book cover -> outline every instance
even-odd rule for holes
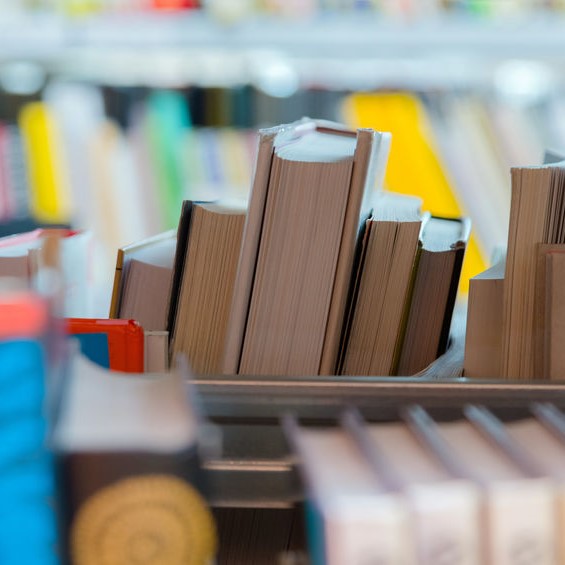
[[[63,496],[62,513],[62,536],[67,562],[75,565],[155,563],[212,564],[216,549],[216,533],[214,521],[206,500],[206,487],[197,448],[198,420],[190,402],[186,384],[177,373],[153,375],[115,373],[97,366],[77,354],[73,360],[62,401],[53,441],[57,460],[58,480]]]
[[[85,356],[100,365],[116,371],[133,372],[144,372],[144,330],[135,320],[115,320],[103,319],[69,318],[66,322],[67,332],[79,340],[81,349]]]

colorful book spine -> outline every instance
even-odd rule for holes
[[[46,391],[47,357],[41,334],[45,332],[48,318],[46,304],[30,294],[10,295],[5,294],[0,299],[0,424],[3,439],[0,443],[0,523],[2,527],[0,538],[0,562],[4,565],[18,565],[26,563],[58,564],[57,549],[58,534],[54,469],[52,456],[47,448],[48,426],[46,415]]]

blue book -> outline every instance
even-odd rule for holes
[[[48,424],[45,415],[45,384],[47,363],[43,344],[37,339],[27,338],[0,340],[0,427],[2,434],[0,445],[0,522],[2,529],[0,536],[0,564],[5,565],[42,564],[55,565],[59,562],[57,551],[58,536],[53,458],[47,447]]]

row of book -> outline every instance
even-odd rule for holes
[[[355,133],[333,123],[305,120],[261,132],[253,185],[248,205],[245,201],[184,202],[178,228],[119,249],[110,316],[138,320],[145,329],[169,331],[172,357],[184,353],[197,374],[315,375],[320,374],[379,375],[414,374],[424,369],[446,350],[461,268],[470,229],[468,220],[433,218],[422,212],[420,199],[380,191],[389,153],[390,135],[363,129]]]
[[[503,422],[484,406],[468,405],[459,419],[451,421],[436,421],[421,406],[408,406],[396,423],[367,424],[355,410],[345,413],[339,426],[325,428],[301,425],[290,416],[285,421],[285,432],[296,454],[306,494],[306,507],[311,564],[348,565],[367,563],[405,563],[432,564],[443,563],[552,564],[565,562],[565,549],[563,537],[563,488],[565,457],[565,415],[553,405],[538,404],[520,420]]]
[[[516,0],[500,2],[493,0],[429,0],[425,2],[394,0],[310,0],[302,2],[281,2],[277,0],[261,0],[251,1],[239,2],[238,11],[242,17],[260,13],[291,15],[297,17],[304,17],[329,11],[365,12],[372,11],[390,16],[427,17],[447,12],[453,12],[491,17],[543,10],[559,11],[563,9],[563,3],[559,0],[543,2],[533,2],[529,0]],[[6,6],[0,5],[0,9],[33,11],[49,9],[55,11],[61,10],[65,13],[79,15],[97,13],[160,10],[189,10],[200,8],[215,14],[221,6],[221,2],[202,2],[198,0],[67,0],[63,2],[50,0],[20,0],[12,5],[6,1]]]

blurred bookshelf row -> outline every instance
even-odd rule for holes
[[[422,197],[424,208],[436,216],[471,216],[474,236],[468,249],[462,284],[488,264],[499,246],[506,243],[510,202],[509,167],[541,163],[544,149],[565,147],[565,100],[560,96],[509,99],[469,93],[439,92],[416,93],[384,91],[360,94],[320,89],[301,90],[286,98],[276,98],[250,86],[231,89],[193,87],[173,90],[103,87],[53,80],[38,94],[31,96],[1,95],[0,100],[0,217],[4,234],[37,224],[61,224],[91,230],[100,248],[101,271],[109,278],[117,248],[177,226],[179,206],[184,199],[207,200],[223,196],[247,197],[256,150],[256,128],[290,122],[304,116],[340,120],[354,127],[370,127],[394,134],[385,185],[388,190]]]
[[[462,13],[488,17],[505,16],[543,11],[552,12],[564,10],[565,4],[560,0],[428,0],[421,2],[414,0],[312,0],[284,2],[279,0],[240,0],[229,2],[218,0],[26,0],[8,1],[4,0],[0,5],[1,10],[15,12],[26,12],[49,11],[72,15],[80,15],[100,12],[105,13],[147,11],[185,11],[198,9],[216,15],[222,10],[247,15],[258,13],[280,14],[304,17],[335,11],[346,12],[373,12],[386,16],[423,17],[444,13]]]

